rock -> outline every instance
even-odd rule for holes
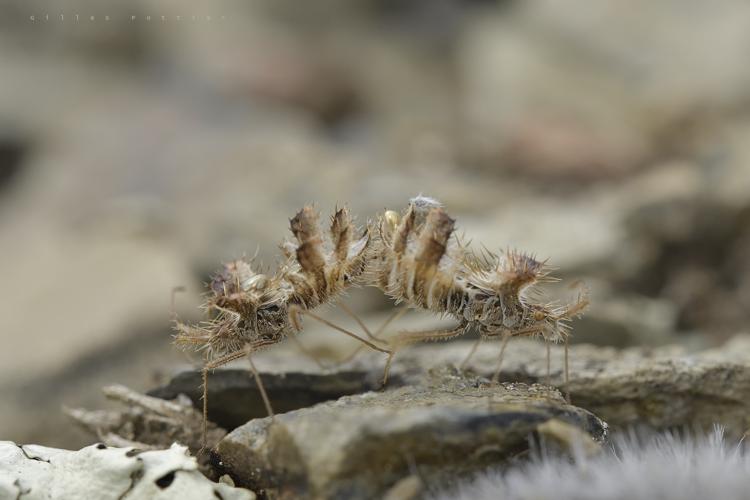
[[[503,462],[528,449],[528,437],[542,424],[556,418],[582,429],[599,441],[606,439],[607,425],[591,413],[566,403],[558,391],[544,386],[513,383],[492,386],[480,379],[463,377],[451,370],[440,370],[429,375],[429,384],[345,397],[338,400],[268,418],[254,420],[234,430],[221,441],[214,452],[218,465],[229,473],[236,483],[276,498],[378,498],[393,490],[417,488],[414,484],[396,487],[398,482],[416,474],[429,485],[494,464]]]
[[[377,389],[379,385],[377,370],[371,370],[362,366],[358,369],[343,369],[339,371],[317,372],[311,366],[307,372],[292,368],[294,359],[299,357],[291,352],[284,365],[291,370],[287,373],[261,373],[261,379],[269,397],[272,407],[276,413],[283,413],[345,396]],[[246,369],[234,368],[216,370],[208,376],[208,408],[209,418],[224,428],[232,429],[241,425],[251,419],[268,416],[251,371]],[[167,385],[148,391],[150,396],[166,399],[173,399],[182,394],[188,396],[196,407],[200,407],[202,395],[202,382],[200,370],[179,372]],[[400,378],[395,378],[395,384],[400,385]]]
[[[166,450],[140,452],[133,448],[110,448],[103,444],[92,445],[77,451],[72,451],[33,445],[20,445],[3,440],[0,444],[0,497],[32,500],[54,498],[95,498],[103,500],[170,499],[182,500],[216,498],[243,500],[252,500],[256,498],[252,492],[220,483],[212,483],[199,472],[196,460],[188,455],[186,447],[175,445]]]
[[[658,429],[685,426],[711,427],[715,423],[725,426],[730,436],[741,436],[750,425],[750,335],[739,335],[724,347],[693,353],[680,346],[618,348],[587,345],[570,346],[570,384],[568,388],[574,404],[593,412],[615,427],[622,428],[634,425],[647,425]],[[273,405],[281,411],[308,406],[319,401],[332,400],[342,395],[359,393],[378,388],[384,365],[382,355],[363,352],[353,360],[339,368],[323,371],[310,362],[303,364],[293,351],[275,352],[270,358],[257,363]],[[264,416],[263,406],[249,370],[218,370],[209,379],[210,417],[230,430],[250,418]],[[443,344],[424,344],[403,349],[394,357],[388,388],[430,384],[430,369],[460,365],[473,345],[473,341],[457,341]],[[532,340],[515,339],[508,343],[500,375],[501,381],[531,383],[548,382],[564,390],[563,346],[551,345],[551,373],[548,381],[544,343]],[[482,342],[466,367],[466,371],[489,379],[496,369],[500,342]],[[199,398],[200,374],[196,371],[183,373],[167,386],[150,392],[152,396],[172,398],[181,391],[189,395],[197,406]]]
[[[636,425],[646,425],[657,429],[690,427],[711,428],[715,423],[724,426],[729,436],[741,436],[750,426],[750,335],[739,335],[721,348],[690,354],[684,347],[636,348],[619,349],[576,344],[570,348],[570,383],[568,388],[573,404],[595,413],[616,429]],[[442,345],[424,345],[398,353],[392,372],[403,377],[413,377],[419,368],[427,370],[434,366],[457,365],[461,363],[473,344],[465,341]],[[533,382],[546,381],[546,354],[542,342],[514,340],[508,344],[502,365],[501,380]],[[499,342],[481,344],[466,369],[485,377],[491,377],[494,372],[500,347]],[[561,346],[551,346],[551,384],[563,388],[563,350]]]
[[[163,449],[176,442],[185,445],[192,454],[197,454],[203,446],[202,437],[203,413],[194,408],[191,401],[182,394],[178,394],[174,401],[145,396],[123,386],[116,386],[103,387],[104,394],[110,399],[129,405],[123,410],[106,410],[90,411],[82,409],[64,409],[65,413],[78,424],[99,438],[107,445],[123,447],[130,446],[140,449]],[[227,432],[210,421],[207,424],[206,447],[213,447]],[[208,475],[211,471],[207,464],[205,454],[200,454],[199,463],[203,472]]]

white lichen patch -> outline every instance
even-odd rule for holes
[[[220,498],[226,500],[253,500],[256,496],[248,490],[233,487],[223,483],[213,483],[199,472],[196,460],[188,454],[186,447],[174,444],[169,449],[140,452],[134,448],[115,448],[99,444],[86,447],[78,451],[63,450],[34,445],[20,445],[7,441],[0,441],[0,499],[46,500],[50,499],[87,498],[122,500],[153,499],[163,500],[172,499],[186,500]]]

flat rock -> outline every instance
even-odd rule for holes
[[[570,348],[570,382],[567,388],[574,404],[593,412],[615,427],[644,425],[660,429],[683,426],[709,428],[715,424],[721,424],[731,436],[742,436],[750,425],[750,335],[738,335],[722,347],[693,353],[683,347],[635,348],[620,349],[587,345],[575,345]],[[504,357],[500,380],[549,383],[560,388],[564,386],[563,360],[564,354],[561,346],[552,346],[550,379],[547,379],[545,347],[541,341],[512,340],[509,344]],[[419,366],[423,371],[435,366],[461,364],[473,343],[463,341],[441,345],[425,345],[405,350],[397,355],[393,371],[403,377],[415,377]],[[483,377],[491,377],[496,369],[500,343],[481,343],[466,369]]]
[[[318,403],[337,399],[341,397],[377,389],[380,385],[375,370],[362,365],[349,369],[323,371],[313,366],[304,367],[304,363],[292,364],[294,359],[300,358],[291,354],[282,358],[289,372],[266,372],[260,365],[261,379],[275,412],[280,413],[311,406]],[[226,368],[216,370],[208,376],[208,407],[209,419],[225,429],[234,429],[251,419],[267,416],[267,412],[251,371],[245,368]],[[164,399],[175,399],[181,394],[188,396],[196,407],[202,406],[202,380],[200,370],[188,370],[177,373],[166,385],[149,391],[147,395]],[[393,382],[398,385],[401,378],[397,376]]]
[[[710,428],[715,422],[725,427],[729,435],[742,436],[750,425],[750,335],[738,335],[726,344],[715,349],[693,352],[682,346],[642,347],[621,349],[588,345],[570,346],[570,384],[564,388],[563,351],[561,346],[551,346],[551,371],[547,378],[545,346],[541,341],[514,339],[508,344],[500,374],[500,381],[549,384],[568,391],[574,404],[591,411],[615,427],[644,425],[659,429],[688,426]],[[272,403],[278,412],[301,408],[320,402],[379,388],[384,362],[382,354],[364,352],[352,361],[338,368],[323,370],[292,352],[277,352],[257,363]],[[248,369],[235,368],[216,371],[209,379],[209,414],[211,419],[229,430],[252,418],[265,416],[265,410],[251,374]],[[426,344],[405,348],[395,356],[388,387],[395,388],[407,385],[429,385],[433,369],[461,365],[474,341],[457,341],[443,344]],[[167,386],[151,391],[151,395],[171,399],[181,392],[191,397],[195,405],[199,404],[200,373],[195,371],[181,373]],[[466,366],[467,372],[490,380],[496,368],[500,342],[483,342]]]
[[[263,492],[271,498],[382,498],[391,488],[402,489],[415,473],[426,484],[435,484],[457,474],[469,473],[491,464],[502,463],[529,449],[529,436],[545,423],[558,420],[582,430],[596,440],[606,440],[607,425],[591,413],[566,403],[560,392],[545,386],[509,383],[492,386],[481,379],[463,377],[454,370],[447,369],[430,375],[431,384],[356,395],[267,418],[253,420],[229,433],[214,450],[216,462],[240,485]]]

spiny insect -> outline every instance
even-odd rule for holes
[[[455,222],[435,199],[420,196],[413,199],[404,214],[388,210],[377,220],[374,240],[368,251],[368,269],[365,275],[368,284],[379,288],[396,301],[405,303],[409,308],[424,309],[453,317],[459,324],[449,329],[430,331],[402,332],[392,339],[383,379],[385,385],[392,359],[398,349],[411,343],[450,339],[476,329],[480,338],[463,364],[467,362],[481,340],[501,338],[503,342],[493,382],[498,380],[503,353],[509,338],[516,336],[541,336],[546,342],[565,342],[565,378],[567,384],[568,374],[567,342],[570,333],[569,320],[581,314],[589,302],[581,294],[574,303],[563,306],[532,301],[534,285],[555,280],[551,278],[544,262],[537,261],[533,256],[508,250],[501,257],[486,251],[480,255],[474,253],[453,234]],[[549,343],[547,365],[549,371]]]
[[[253,353],[276,344],[287,338],[293,339],[302,328],[300,315],[308,315],[339,331],[359,340],[371,348],[386,353],[390,352],[317,316],[310,310],[334,300],[349,286],[361,280],[365,267],[366,252],[370,243],[370,234],[366,231],[359,238],[346,208],[338,209],[332,217],[328,236],[321,233],[318,223],[318,216],[311,206],[306,206],[290,220],[291,229],[296,241],[288,241],[281,245],[286,258],[274,275],[260,273],[253,269],[252,263],[242,259],[225,264],[222,270],[211,279],[204,305],[208,319],[196,325],[187,325],[175,319],[175,342],[178,346],[205,352],[205,363],[202,370],[203,382],[203,422],[204,444],[207,421],[207,382],[208,372],[237,359],[247,357],[268,413],[273,417],[273,410],[251,358]]]

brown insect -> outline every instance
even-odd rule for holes
[[[262,274],[253,269],[252,263],[242,259],[225,264],[220,272],[210,281],[204,307],[207,311],[208,319],[196,325],[187,325],[175,319],[175,343],[179,346],[205,352],[205,363],[202,370],[203,380],[203,425],[204,445],[207,422],[207,378],[210,371],[237,359],[247,357],[268,413],[273,416],[271,405],[251,357],[253,353],[276,344],[287,338],[295,339],[295,335],[302,329],[300,315],[308,315],[339,331],[359,340],[371,348],[386,353],[390,352],[364,339],[317,316],[311,310],[323,304],[332,303],[346,288],[362,280],[370,237],[367,231],[359,237],[346,208],[338,209],[332,217],[328,234],[321,233],[318,223],[318,214],[308,205],[291,219],[291,229],[296,241],[283,243],[282,248],[287,259],[273,275]]]
[[[555,280],[551,278],[545,264],[525,254],[509,250],[500,256],[487,252],[480,256],[472,252],[453,234],[455,222],[436,200],[421,196],[413,199],[403,215],[388,210],[377,221],[374,241],[369,251],[369,265],[366,278],[368,284],[376,286],[398,302],[403,302],[408,306],[451,316],[458,321],[458,325],[448,329],[432,331],[402,332],[392,339],[383,380],[385,385],[393,356],[404,345],[425,341],[445,340],[465,334],[475,328],[480,337],[462,366],[466,364],[481,340],[501,338],[503,343],[493,380],[497,381],[503,354],[508,340],[515,336],[540,336],[547,342],[565,342],[565,376],[568,381],[568,365],[567,344],[570,331],[569,320],[581,314],[589,302],[582,295],[572,304],[559,306],[532,301],[534,285]],[[549,373],[549,344],[547,344],[547,364]]]

